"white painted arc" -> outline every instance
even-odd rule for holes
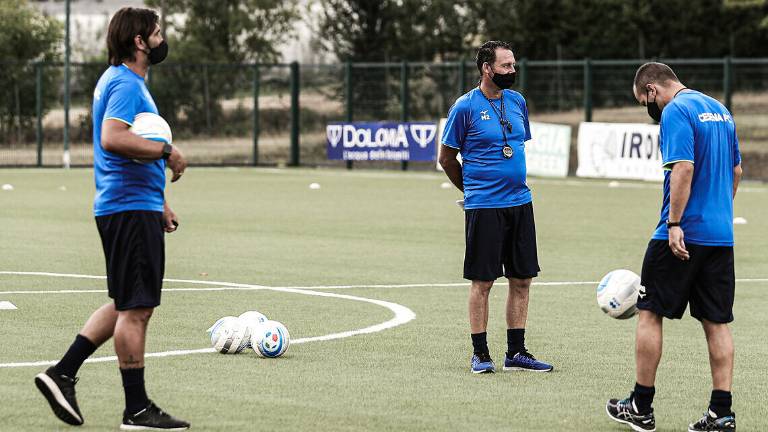
[[[392,302],[342,294],[314,291],[303,289],[269,287],[258,285],[239,284],[226,282],[197,281],[167,279],[167,281],[200,284],[208,284],[217,286],[230,286],[235,288],[252,289],[268,289],[273,291],[284,292],[321,297],[337,298],[374,304],[388,309],[394,313],[394,317],[385,322],[359,329],[306,338],[299,338],[291,341],[292,344],[297,344],[320,341],[326,341],[345,338],[357,335],[374,333],[389,329],[406,323],[416,318],[415,312],[406,307]],[[165,357],[215,352],[212,348],[189,350],[176,350],[145,354],[145,357]],[[50,361],[22,362],[0,364],[0,368],[8,368],[42,366],[56,364],[55,360]],[[117,360],[116,356],[106,356],[87,360],[88,363],[108,362]],[[21,274],[12,272],[0,272],[0,274]],[[71,277],[75,278],[79,275],[68,275],[61,277]],[[52,273],[46,273],[45,276],[56,276]],[[27,272],[23,274],[40,275],[33,273]],[[83,275],[87,278],[94,278],[93,276]]]
[[[466,286],[466,283],[412,284],[390,285],[340,285],[305,287],[270,287],[258,285],[240,284],[225,282],[168,279],[164,281],[197,284],[218,285],[212,288],[170,288],[166,290],[193,291],[252,290],[270,290],[317,296],[341,298],[372,303],[388,308],[395,313],[395,317],[386,322],[361,329],[348,331],[313,337],[294,339],[291,343],[298,344],[309,342],[333,340],[361,334],[374,333],[407,323],[415,318],[415,313],[406,307],[395,303],[361,297],[332,293],[312,291],[310,289],[376,288],[441,287],[453,287]],[[46,272],[22,272],[0,271],[0,275],[20,275],[43,276],[94,279],[107,279],[103,276],[52,273]],[[176,350],[154,353],[147,353],[144,357],[165,357],[215,352],[212,348],[188,350]],[[42,293],[104,293],[106,290],[61,290],[59,291],[16,291],[0,292],[0,294],[9,293],[29,294]],[[0,364],[0,368],[43,366],[55,364],[57,361],[39,361],[35,362],[7,363]],[[591,284],[596,284],[598,281],[575,281],[573,282],[534,282],[534,285],[553,286]],[[91,363],[115,361],[116,356],[108,356],[86,360]],[[736,279],[737,282],[768,282],[768,278],[749,278],[747,279]]]

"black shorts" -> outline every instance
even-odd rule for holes
[[[532,202],[517,207],[482,209],[469,209],[465,211],[465,224],[466,246],[464,265],[464,278],[469,280],[492,281],[500,277],[524,279],[536,277],[540,269],[538,264],[534,216]]]
[[[727,323],[733,321],[733,308],[735,289],[734,256],[733,247],[707,246],[696,245],[687,243],[686,248],[690,254],[690,260],[682,261],[673,254],[666,240],[651,240],[646,252],[642,268],[641,283],[645,288],[645,295],[639,297],[637,307],[643,310],[648,310],[669,319],[681,319],[689,302],[691,316],[699,320],[706,320],[717,323]]]
[[[160,304],[161,291],[164,272],[164,235],[162,213],[150,211],[126,211],[108,215],[96,217],[96,223],[101,238],[105,256],[109,297],[113,298],[117,310],[124,310],[140,308],[153,308]]]

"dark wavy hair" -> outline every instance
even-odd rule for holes
[[[110,21],[107,35],[108,61],[110,65],[116,66],[121,64],[126,60],[132,61],[135,60],[135,46],[134,39],[136,35],[140,35],[146,44],[159,21],[159,17],[155,11],[148,9],[140,8],[124,7],[117,11]]]
[[[489,41],[484,43],[477,49],[476,62],[478,70],[482,73],[482,67],[483,63],[488,63],[492,65],[496,59],[496,48],[503,48],[512,51],[512,47],[509,43],[501,41]]]

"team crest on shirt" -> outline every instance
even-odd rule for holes
[[[490,120],[490,115],[488,114],[488,110],[483,110],[485,111],[480,111],[481,116],[481,120]]]

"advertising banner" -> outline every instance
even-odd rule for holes
[[[327,155],[329,160],[374,161],[434,161],[436,156],[437,124],[429,122],[357,122],[353,123],[336,123],[328,124],[326,128],[327,142]]]
[[[659,126],[646,124],[583,122],[579,126],[578,139],[578,168],[576,173],[578,177],[629,179],[656,181],[663,181],[662,161],[659,144]]]
[[[559,177],[564,179],[568,174],[571,138],[571,126],[536,122],[530,122],[532,140],[527,142],[525,148],[527,171],[528,175],[540,177]]]
[[[528,175],[542,177],[566,177],[568,173],[571,137],[571,126],[536,122],[531,122],[530,126],[533,139],[526,143],[525,150],[527,171]],[[442,134],[447,119],[443,118],[439,121],[438,136],[438,141]],[[442,170],[438,162],[437,169]],[[458,159],[461,163],[461,155],[459,154]]]

